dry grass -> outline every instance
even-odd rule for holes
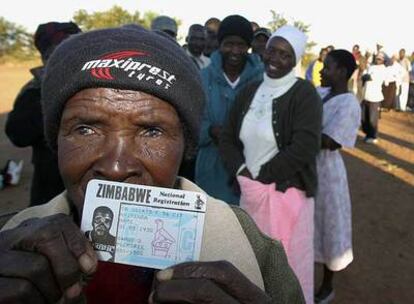
[[[9,112],[12,108],[14,100],[21,88],[27,81],[31,79],[30,68],[36,66],[35,62],[31,63],[26,63],[23,65],[8,64],[4,64],[0,65],[0,114],[2,113]]]

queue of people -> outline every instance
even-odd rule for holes
[[[49,161],[43,166],[50,175],[59,172],[52,182],[35,174],[32,188],[49,194],[41,198],[32,191],[31,208],[24,210],[9,220],[0,233],[0,302],[16,302],[29,297],[39,303],[53,303],[86,299],[88,303],[199,303],[208,299],[209,303],[329,303],[334,297],[333,275],[347,267],[353,260],[352,241],[351,204],[345,166],[339,152],[342,147],[353,148],[361,121],[367,142],[376,142],[379,108],[384,99],[381,87],[389,82],[389,73],[384,64],[386,58],[380,49],[375,55],[375,64],[370,66],[355,46],[352,52],[325,47],[309,68],[309,80],[298,78],[294,72],[307,47],[307,35],[295,26],[285,25],[273,32],[239,15],[232,15],[220,20],[212,17],[203,24],[190,25],[184,48],[177,43],[177,22],[166,15],[154,19],[149,30],[133,25],[81,33],[74,23],[52,23],[39,26],[38,42],[45,68],[22,90],[8,119],[7,134],[17,146],[32,145],[35,161],[35,148],[41,145]],[[88,238],[79,229],[87,184],[92,178],[201,192],[208,194],[208,205],[202,247],[202,260],[176,265],[157,273],[152,269],[98,261]],[[151,77],[138,78],[119,69],[113,72],[116,77],[100,77],[98,71],[85,69],[85,64],[98,58],[119,59],[126,51],[128,60],[153,67]],[[24,126],[37,136],[19,138],[13,128],[22,114],[34,124]],[[352,76],[362,83],[362,113],[357,97],[347,86]],[[314,262],[324,264],[323,284],[314,291]],[[410,86],[404,73],[398,105],[401,109],[405,106]],[[393,62],[412,72],[403,52]],[[156,76],[158,70],[173,76],[167,79]],[[394,66],[395,76],[403,71]]]

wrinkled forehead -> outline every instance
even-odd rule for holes
[[[116,89],[105,87],[101,87],[99,88],[89,88],[80,90],[68,99],[63,110],[64,117],[72,108],[81,106],[91,108],[95,107],[100,102],[104,102],[112,107],[114,112],[113,114],[118,113],[132,114],[129,110],[125,111],[125,105],[128,104],[135,105],[134,108],[142,111],[154,109],[154,108],[166,110],[172,114],[175,114],[179,119],[176,108],[169,102],[154,95],[138,90],[130,90]],[[82,115],[95,114],[90,112],[86,112]]]

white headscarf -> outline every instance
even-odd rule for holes
[[[299,62],[305,51],[307,41],[307,37],[302,31],[295,27],[290,25],[285,25],[276,30],[271,36],[268,41],[266,47],[268,46],[272,38],[277,36],[283,38],[289,42],[289,43],[292,47],[294,51],[296,59],[296,64]]]

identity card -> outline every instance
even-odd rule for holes
[[[157,187],[98,180],[91,180],[88,184],[85,199],[81,224],[81,229],[92,244],[100,260],[118,263],[159,269],[163,269],[182,262],[199,260],[202,240],[207,198],[204,193]]]

